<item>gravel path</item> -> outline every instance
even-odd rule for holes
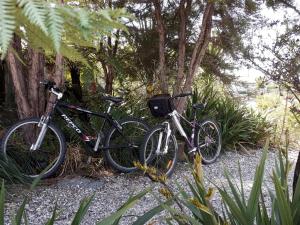
[[[8,192],[6,207],[6,224],[9,224],[9,220],[23,200],[23,196],[29,196],[29,203],[27,206],[27,213],[30,224],[42,224],[50,217],[56,202],[61,213],[56,223],[60,225],[70,224],[75,212],[79,205],[81,199],[95,194],[94,199],[82,224],[89,225],[99,221],[113,212],[125,202],[131,193],[136,193],[150,186],[156,186],[153,188],[158,189],[158,184],[153,184],[148,178],[134,175],[121,174],[117,176],[103,177],[96,180],[81,177],[65,178],[53,184],[46,186],[39,186],[32,192],[20,186],[7,186]],[[215,164],[204,166],[204,174],[206,178],[207,187],[210,186],[209,181],[210,180],[218,184],[226,183],[224,176],[225,167],[233,177],[237,179],[238,175],[238,161],[240,162],[242,175],[245,186],[245,190],[249,192],[252,184],[255,168],[259,161],[262,154],[262,151],[256,151],[249,155],[241,154],[233,152],[229,152],[222,154]],[[127,216],[122,220],[121,224],[130,224],[137,218],[133,215],[140,215],[158,204],[150,194],[139,201],[135,207],[129,211]],[[185,180],[192,177],[187,165],[181,162],[177,167],[175,172],[169,182],[176,181],[186,187]],[[265,174],[264,187],[273,187],[269,176],[275,163],[276,153],[269,152],[267,161]],[[217,193],[212,200],[212,204],[218,209],[220,209],[220,198]],[[289,155],[291,161],[295,163],[297,156],[297,152],[291,151]],[[162,216],[156,218],[156,224],[161,224]],[[291,186],[292,180],[291,175],[289,180]]]

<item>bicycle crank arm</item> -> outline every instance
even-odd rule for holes
[[[193,153],[197,151],[197,148],[196,147],[194,148],[189,151],[188,150],[188,154]]]

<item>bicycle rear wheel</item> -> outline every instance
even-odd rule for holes
[[[196,146],[199,153],[201,154],[203,163],[208,164],[212,163],[216,160],[220,153],[221,149],[222,142],[221,137],[221,132],[219,127],[215,121],[211,119],[206,119],[202,121],[201,122],[197,128],[195,134],[195,146]]]
[[[3,138],[1,146],[1,150],[5,159],[10,160],[17,166],[21,173],[28,177],[34,178],[38,176],[42,173],[42,178],[46,178],[52,176],[63,162],[65,157],[66,147],[64,136],[61,131],[52,124],[48,124],[46,133],[40,147],[36,150],[30,150],[31,147],[36,141],[41,129],[38,125],[40,120],[37,118],[33,118],[29,119],[26,119],[19,122],[12,126],[6,133]]]
[[[121,172],[125,172],[126,173],[131,172],[137,170],[133,163],[140,161],[140,155],[139,150],[143,140],[144,136],[149,129],[149,127],[144,121],[137,119],[133,118],[129,118],[120,121],[119,123],[122,127],[121,133],[113,126],[107,135],[105,145],[108,149],[104,151],[106,159],[112,167]]]
[[[173,134],[170,135],[167,149],[164,149],[166,145],[166,140],[167,134],[163,125],[158,125],[149,131],[146,135],[140,152],[141,154],[141,159],[143,164],[155,169],[156,176],[163,176],[170,177],[174,171],[178,156],[178,148],[176,139]]]

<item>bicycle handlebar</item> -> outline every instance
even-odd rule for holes
[[[46,89],[50,89],[49,90],[57,85],[56,84],[54,81],[47,80],[43,80],[45,81],[41,81],[40,84],[44,85]]]
[[[47,90],[48,88],[49,92],[50,92],[55,95],[56,95],[58,99],[60,99],[64,96],[63,95],[62,91],[58,88],[56,87],[56,83],[53,81],[47,80],[43,80],[45,81],[41,81],[40,84],[44,85]]]

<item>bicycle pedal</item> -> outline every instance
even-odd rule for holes
[[[195,154],[197,150],[197,148],[195,148],[191,149],[189,152],[188,150],[188,154],[194,153],[192,154],[196,155]]]
[[[89,163],[90,165],[92,161],[92,157],[90,156],[89,156],[86,163],[89,165]]]

